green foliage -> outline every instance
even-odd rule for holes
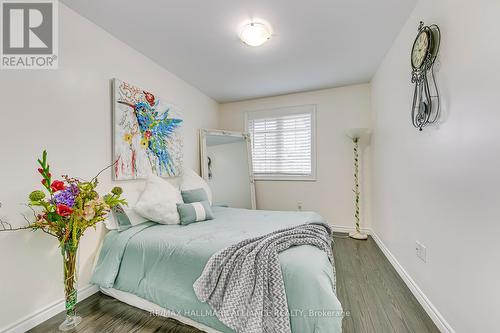
[[[123,191],[121,187],[114,187],[111,191],[111,193],[116,194],[114,195],[120,196],[123,192]]]
[[[41,168],[40,167],[39,171],[43,178],[42,183],[51,195],[53,193],[51,187],[50,188],[51,182],[51,178],[50,167],[47,163],[47,153],[45,149],[42,154],[42,159],[37,159],[38,162]]]
[[[29,196],[30,201],[32,202],[36,202],[41,200],[45,198],[45,194],[44,192],[39,190],[34,190],[36,191],[31,192]]]

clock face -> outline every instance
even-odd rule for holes
[[[412,66],[416,69],[420,68],[423,64],[427,56],[429,50],[430,42],[430,37],[428,31],[421,31],[417,37],[414,43],[411,56],[411,62]]]

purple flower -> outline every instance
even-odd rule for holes
[[[69,207],[73,207],[75,203],[75,199],[76,195],[78,195],[79,192],[77,186],[73,185],[71,185],[71,186],[62,191],[57,192],[54,196],[53,200],[56,205],[63,204]]]
[[[69,187],[70,192],[72,193],[74,197],[78,196],[80,192],[80,191],[77,185],[73,184],[72,183]]]

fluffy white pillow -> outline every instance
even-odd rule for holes
[[[138,214],[152,221],[163,224],[180,224],[180,218],[177,209],[177,203],[183,203],[182,197],[180,191],[167,181],[155,175],[151,175],[147,180],[145,188],[138,200],[134,208]]]
[[[140,215],[135,211],[135,207],[141,194],[141,191],[132,191],[126,196],[125,197],[127,200],[128,205],[123,207],[124,210],[131,223],[133,226],[149,221],[148,218],[146,218]]]
[[[193,170],[189,168],[185,168],[182,176],[181,187],[180,185],[181,191],[191,190],[196,189],[203,188],[206,192],[210,205],[212,205],[212,192],[209,186],[206,181],[202,178]]]
[[[107,230],[114,230],[118,229],[117,222],[112,212],[109,212],[106,218],[103,222]]]

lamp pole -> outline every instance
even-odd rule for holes
[[[360,202],[359,179],[359,136],[353,136],[352,139],[353,144],[354,162],[354,187],[353,191],[355,195],[355,212],[354,216],[355,218],[356,228],[355,232],[352,232],[348,235],[352,238],[360,240],[365,240],[368,238],[366,234],[362,233],[360,229]]]

